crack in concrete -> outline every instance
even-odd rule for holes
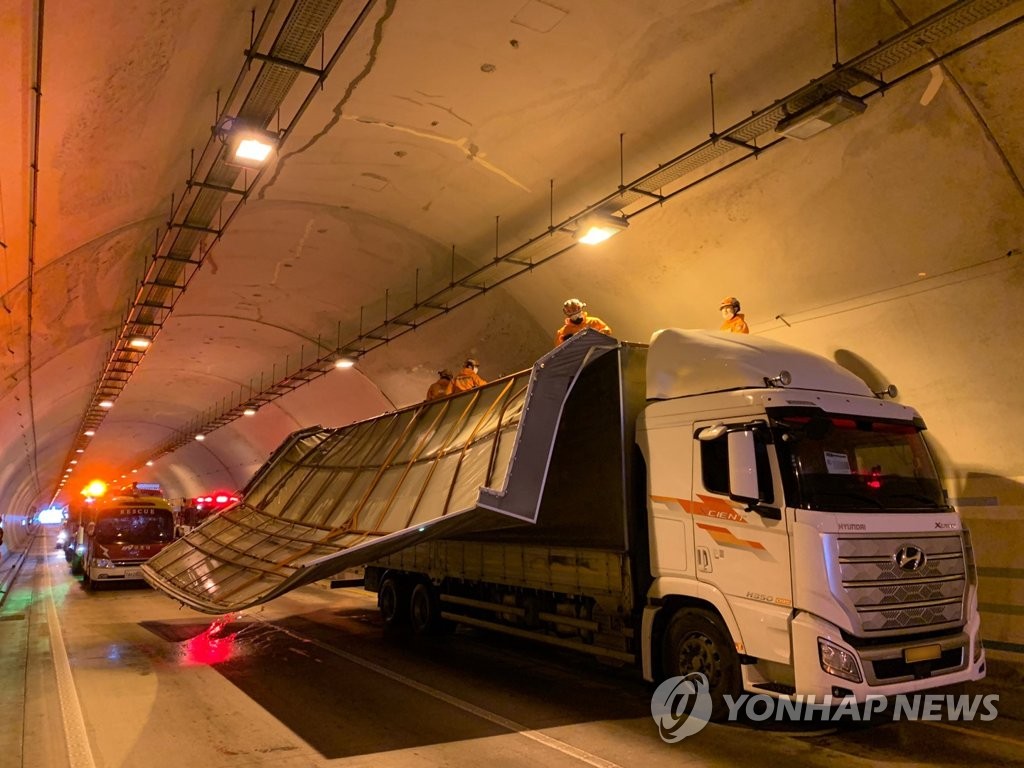
[[[485,159],[478,146],[467,137],[462,137],[455,139],[439,135],[435,133],[397,124],[390,121],[358,116],[342,115],[344,119],[371,125],[383,127],[452,146],[464,153],[466,158],[481,165],[485,169],[493,173],[526,192],[532,192],[529,188],[507,173]]]
[[[397,0],[387,0],[384,12],[374,25],[373,42],[368,53],[364,67],[349,83],[339,102],[334,107],[332,117],[322,129],[315,134],[301,147],[280,157],[275,167],[273,176],[259,191],[256,199],[263,200],[267,190],[274,185],[284,168],[289,158],[295,155],[301,154],[316,144],[322,137],[326,136],[342,117],[342,109],[352,96],[356,88],[371,72],[376,62],[379,50],[383,41],[383,29],[385,24],[394,12]]]
[[[435,102],[423,102],[407,96],[395,96],[397,99],[409,102],[417,106],[422,106],[432,107],[447,113],[458,120],[469,126],[473,125],[470,121],[462,117],[455,112],[453,108],[444,106]]]

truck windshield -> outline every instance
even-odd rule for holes
[[[133,544],[138,545],[172,541],[174,532],[173,518],[169,511],[157,509],[135,509],[115,512],[98,520],[94,534],[95,542],[102,544]]]
[[[792,506],[830,511],[901,511],[945,509],[947,505],[933,462],[918,427],[914,423],[826,413],[809,409],[803,413],[772,414],[772,426],[788,503]]]

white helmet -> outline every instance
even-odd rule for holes
[[[570,317],[577,315],[583,312],[587,305],[582,301],[576,298],[572,298],[565,301],[563,305],[563,312],[565,316]]]

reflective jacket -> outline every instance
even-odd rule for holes
[[[452,383],[452,392],[459,392],[467,391],[474,388],[485,385],[487,382],[475,372],[472,368],[466,367],[461,370],[455,377]]]
[[[556,347],[577,333],[588,328],[595,330],[606,335],[611,335],[611,328],[599,318],[594,316],[589,316],[584,310],[581,322],[577,323],[573,322],[570,318],[566,318],[565,322],[561,328],[557,330],[554,339],[554,346]]]
[[[743,314],[736,314],[730,319],[725,321],[720,328],[721,331],[737,333],[742,333],[749,334],[749,328],[745,321]]]
[[[426,400],[432,400],[441,398],[453,393],[453,383],[451,379],[445,378],[440,378],[429,386],[426,396]]]

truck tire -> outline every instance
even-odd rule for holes
[[[410,597],[409,610],[410,621],[414,633],[418,635],[428,635],[439,634],[454,629],[454,623],[440,617],[440,603],[438,599],[437,592],[428,582],[420,581],[414,586]]]
[[[723,697],[727,694],[736,697],[742,692],[739,660],[729,633],[717,616],[708,611],[694,608],[683,608],[673,615],[666,629],[663,644],[663,669],[665,678],[699,672],[706,676],[713,703],[711,719],[717,721],[724,720],[728,713],[728,708]]]
[[[406,581],[397,575],[387,575],[381,583],[378,593],[378,606],[386,627],[395,628],[407,625],[409,616],[409,589]]]

